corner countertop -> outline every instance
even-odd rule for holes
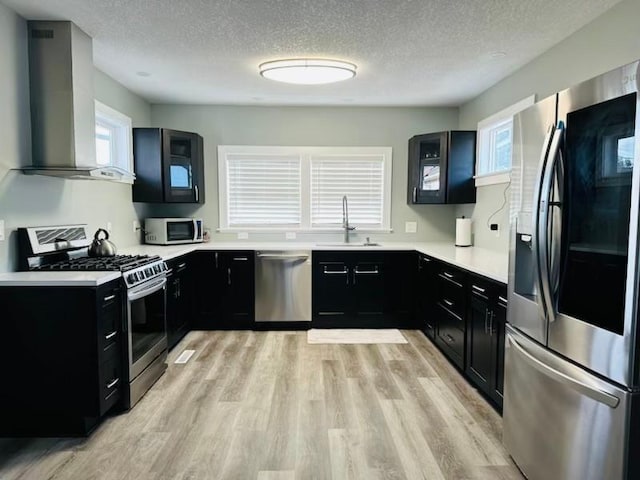
[[[128,254],[135,254],[158,255],[167,261],[194,251],[219,250],[301,250],[324,251],[387,251],[391,250],[408,251],[414,250],[439,260],[505,284],[508,278],[508,254],[477,247],[457,247],[451,243],[443,242],[392,242],[382,243],[378,246],[353,246],[347,247],[339,245],[321,245],[314,243],[288,242],[275,243],[257,242],[232,242],[220,243],[210,242],[201,244],[165,246],[143,245],[126,248],[119,253]]]
[[[227,242],[223,243],[209,242],[210,243],[167,246],[145,245],[130,246],[119,250],[118,254],[157,255],[167,261],[195,251],[254,250],[300,250],[323,251],[387,251],[391,250],[404,251],[416,251],[447,263],[505,284],[508,278],[508,254],[477,247],[455,247],[452,243],[442,242],[389,242],[374,246],[365,246],[321,245],[314,243],[288,242]],[[64,272],[33,271],[0,274],[0,286],[90,286],[95,287],[116,279],[121,276],[120,272]]]

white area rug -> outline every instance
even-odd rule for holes
[[[408,342],[398,329],[312,329],[308,331],[308,344],[390,344],[404,344]]]

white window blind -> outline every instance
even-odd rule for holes
[[[298,146],[242,146],[218,145],[218,157],[220,230],[291,231],[339,231],[342,224],[342,196],[348,195],[350,225],[358,227],[359,232],[368,231],[390,230],[392,153],[391,147],[320,147]]]
[[[300,192],[301,180],[301,160],[299,155],[232,154],[228,154],[226,158],[228,205],[228,223],[229,227],[276,225],[295,227],[301,225],[301,196]]]
[[[349,221],[351,225],[378,228],[382,228],[384,220],[384,201],[385,197],[384,186],[384,155],[312,155],[310,159],[311,163],[311,227],[338,226],[342,224],[343,211],[342,200],[345,194],[348,199]]]

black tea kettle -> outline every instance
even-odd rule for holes
[[[88,252],[89,256],[94,257],[108,257],[115,256],[117,251],[116,246],[109,240],[109,233],[105,229],[100,228],[96,232],[94,236],[94,240],[89,247]],[[100,233],[104,233],[105,237],[100,239]]]

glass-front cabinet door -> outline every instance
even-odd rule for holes
[[[194,133],[163,129],[163,153],[165,202],[203,203],[204,199],[203,178],[203,167],[202,138]]]
[[[417,135],[409,139],[409,159],[410,163],[409,194],[409,203],[413,204],[428,203],[445,203],[446,197],[447,153],[447,131],[433,134]]]

